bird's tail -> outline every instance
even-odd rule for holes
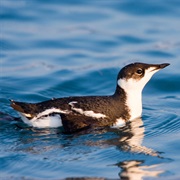
[[[11,101],[11,107],[15,110],[19,112],[25,116],[29,118],[33,118],[36,114],[35,106],[37,105],[29,103],[18,102],[13,100],[9,100]]]

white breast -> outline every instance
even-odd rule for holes
[[[126,104],[130,110],[130,119],[128,120],[134,120],[136,118],[141,117],[142,113],[142,98],[141,94],[134,92],[129,92],[131,93],[127,94],[127,100]]]
[[[130,111],[130,119],[128,120],[132,120],[136,118],[141,117],[142,113],[142,86],[138,84],[135,80],[131,79],[127,80],[123,79],[119,79],[118,81],[118,85],[125,90],[126,94],[126,104]]]

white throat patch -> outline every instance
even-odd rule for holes
[[[124,79],[119,79],[118,82],[117,81],[119,87],[123,88],[125,92],[127,97],[126,104],[130,110],[130,119],[128,120],[132,120],[138,117],[141,117],[142,111],[142,91],[147,82],[149,81],[153,74],[160,70],[159,69],[155,70],[153,69],[155,68],[148,68],[150,69],[146,69],[144,77],[143,77],[140,79],[135,79],[131,78],[127,79],[123,78]]]
[[[119,79],[121,80],[118,80],[118,85],[122,88],[123,88],[125,92],[127,97],[126,102],[126,104],[128,108],[130,111],[130,119],[128,120],[132,120],[138,117],[141,117],[142,111],[142,89],[138,87],[138,84],[135,88],[136,81],[132,79],[127,80],[123,79]]]

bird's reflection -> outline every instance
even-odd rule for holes
[[[119,139],[116,140],[116,146],[121,149],[125,151],[128,151],[132,153],[140,153],[151,156],[154,156],[158,158],[160,157],[158,152],[157,152],[152,149],[145,146],[142,146],[143,138],[144,140],[145,127],[143,126],[143,122],[141,118],[138,118],[131,122],[121,131],[119,131],[119,135],[120,135]],[[134,179],[138,180],[142,180],[144,176],[151,177],[155,177],[164,172],[161,170],[156,170],[157,165],[159,164],[151,165],[143,165],[143,164],[145,160],[125,160],[123,161],[118,163],[117,166],[121,168],[121,173],[120,171],[119,175],[121,179],[134,180]],[[124,133],[124,135],[121,134]]]
[[[141,164],[143,164],[143,161],[133,160],[129,160],[131,161],[124,161],[119,163],[118,165],[122,170],[119,174],[119,175],[122,180],[126,179],[127,180],[143,180],[143,177],[156,177],[162,173],[164,172],[160,170],[153,170],[158,166],[156,165],[152,165],[146,166]]]
[[[150,148],[147,147],[142,145],[143,139],[144,139],[145,127],[143,126],[143,122],[141,118],[138,118],[131,122],[127,122],[126,126],[119,128],[105,128],[93,130],[93,134],[94,132],[97,136],[97,134],[100,134],[102,138],[97,141],[92,141],[91,139],[88,141],[86,141],[86,144],[90,146],[115,146],[119,149],[123,151],[128,151],[134,153],[140,153],[152,156],[159,156],[159,153]],[[108,138],[107,137],[106,135],[104,140],[103,135],[107,134],[108,132],[117,136]],[[82,132],[78,133],[78,135],[84,133],[82,134],[87,133],[87,129],[85,132]],[[89,131],[88,129],[88,133],[92,133],[92,131]]]
[[[141,118],[138,118],[133,121],[128,123],[127,124],[127,125],[123,127],[118,130],[117,129],[115,130],[118,135],[118,137],[112,140],[109,140],[108,142],[109,144],[113,144],[117,147],[125,151],[129,151],[135,153],[142,153],[148,155],[155,156],[159,156],[159,154],[155,151],[154,150],[144,146],[142,146],[142,143],[144,138],[145,128],[143,124],[143,122]]]
[[[121,151],[125,152],[129,152],[135,154],[141,154],[149,157],[152,159],[151,157],[162,159],[162,157],[160,157],[159,153],[152,149],[142,145],[143,140],[145,135],[145,128],[143,124],[142,118],[138,118],[131,122],[130,122],[125,126],[118,129],[114,129],[112,128],[107,131],[112,132],[113,132],[118,135],[114,138],[111,138],[107,140],[103,140],[96,142],[92,143],[91,141],[90,146],[95,145],[114,146]],[[132,155],[133,159],[125,157],[120,162],[116,164],[121,170],[119,174],[120,179],[131,180],[141,180],[145,177],[155,177],[159,175],[164,172],[161,170],[157,170],[159,165],[157,163],[149,165],[145,164],[146,159],[145,157],[135,159]]]
[[[33,144],[28,149],[26,148],[27,151],[39,154],[41,151],[33,145],[37,145],[38,141],[41,143],[37,146],[45,151],[50,151],[55,148],[63,148],[71,144],[71,147],[78,146],[76,142],[72,145],[73,141],[76,141],[79,137],[81,141],[77,141],[87,146],[97,146],[102,148],[106,148],[110,146],[116,147],[120,152],[129,152],[129,155],[125,155],[120,157],[122,159],[117,159],[118,163],[114,164],[120,168],[119,179],[136,180],[141,180],[145,177],[155,177],[164,172],[158,169],[158,163],[146,163],[148,158],[147,157],[160,159],[162,160],[158,152],[157,152],[152,149],[142,145],[144,139],[145,133],[145,128],[142,119],[138,118],[131,122],[127,123],[127,125],[118,129],[110,128],[104,128],[98,129],[88,130],[71,135],[63,135],[61,129],[37,129],[31,128],[25,129],[27,135],[29,131],[30,136],[26,139],[21,136],[20,139],[22,146],[19,147],[23,148],[23,144]],[[1,113],[1,118],[5,119],[12,120],[12,117],[10,117]],[[56,147],[53,145],[48,145],[51,139],[56,141]],[[140,154],[144,156],[136,156],[136,154]],[[96,136],[96,140],[92,139]]]

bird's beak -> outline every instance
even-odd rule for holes
[[[161,64],[155,64],[151,66],[151,71],[157,71],[166,67],[170,65],[169,63],[165,63]]]

